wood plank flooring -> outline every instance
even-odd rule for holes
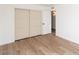
[[[54,36],[54,34],[49,34],[45,35],[34,37],[21,40],[17,41],[13,43],[2,46],[0,46],[0,55],[78,55],[79,53],[79,45],[68,41],[58,37]]]

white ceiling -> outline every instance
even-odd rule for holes
[[[52,7],[54,5],[52,4],[38,4],[42,6]]]

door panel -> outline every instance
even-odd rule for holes
[[[30,10],[30,36],[34,36],[39,35],[41,34],[42,26],[41,27],[42,23],[41,21],[42,21],[41,15],[41,11],[34,10]]]
[[[15,14],[16,16],[15,17],[16,21],[15,19],[16,26],[15,24],[16,30],[15,29],[16,32],[16,40],[24,38],[29,37],[29,10],[23,9],[15,9]]]

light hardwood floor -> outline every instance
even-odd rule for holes
[[[52,34],[48,34],[46,35],[34,37],[29,38],[17,41],[13,43],[2,46],[0,46],[0,54],[3,55],[74,55],[72,54],[78,55],[79,53],[79,45],[68,41],[61,38],[57,37]]]

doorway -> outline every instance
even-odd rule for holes
[[[55,7],[52,7],[51,16],[51,30],[54,35],[55,35],[56,31],[56,11]]]

